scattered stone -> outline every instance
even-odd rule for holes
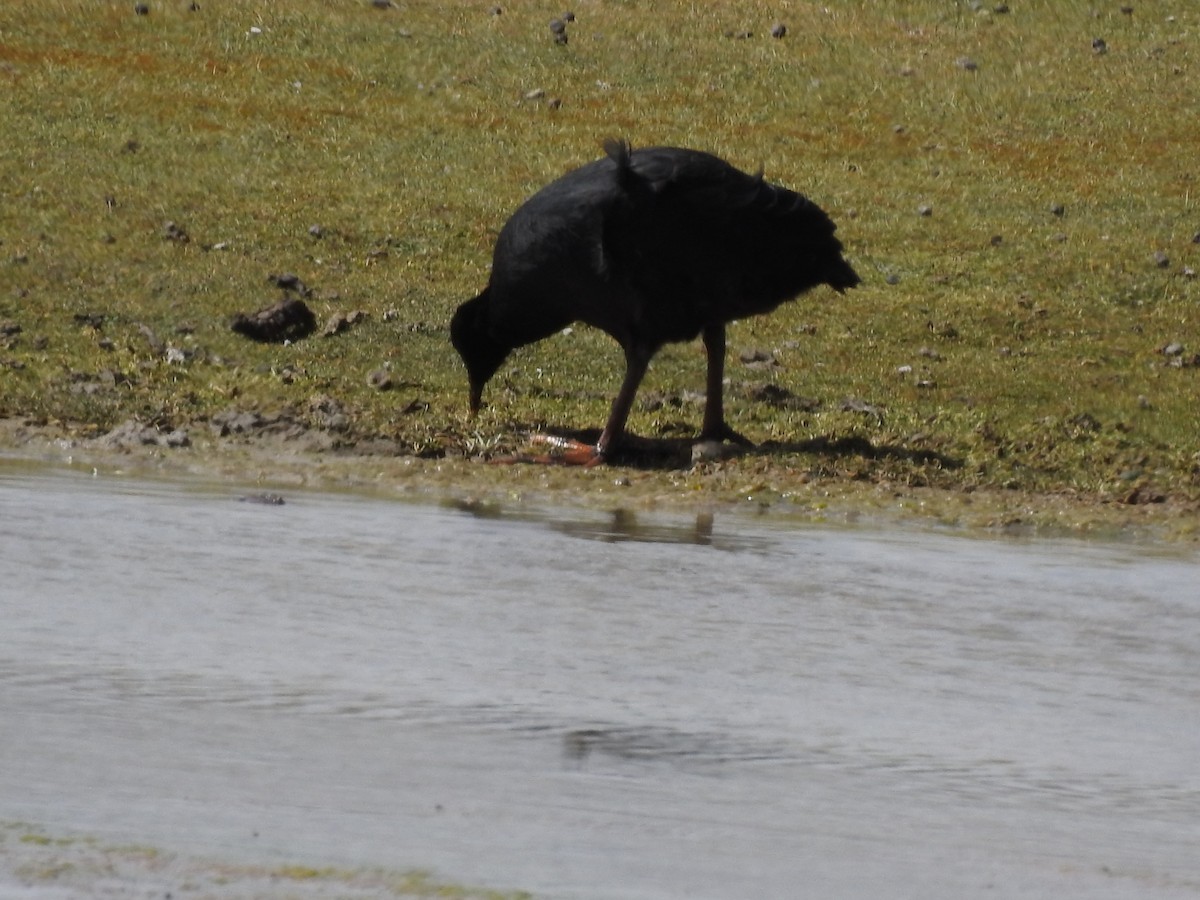
[[[1102,38],[1097,37],[1092,40],[1092,51],[1098,55],[1106,53],[1108,49],[1106,41]]]
[[[1134,9],[1131,5],[1122,5],[1120,8],[1120,12],[1124,15],[1128,16],[1132,16]]]
[[[488,9],[489,15],[494,16],[499,16],[503,14],[503,9],[498,5],[494,5]]]
[[[163,235],[164,239],[183,244],[190,243],[190,237],[184,228],[173,221],[167,221],[163,227]]]
[[[232,330],[253,340],[268,343],[277,343],[305,338],[316,328],[316,317],[302,300],[287,297],[272,305],[249,315],[240,313],[235,316],[231,325]]]
[[[18,323],[12,320],[0,320],[0,336],[11,336],[19,334],[22,330],[22,326]]]
[[[576,17],[573,11],[567,10],[561,16],[562,21],[566,23],[571,23],[575,21]]]
[[[932,206],[927,204],[921,204],[917,210],[919,216],[926,217],[930,217],[933,212]]]
[[[164,434],[155,427],[143,424],[134,419],[130,419],[95,440],[95,445],[106,449],[127,450],[148,446],[157,446],[175,449],[190,446],[190,439],[186,430],[176,429]]]
[[[77,324],[85,327],[89,327],[97,331],[102,329],[107,314],[99,313],[77,313],[73,315],[73,319]]]
[[[1200,244],[1200,230],[1193,235],[1192,242],[1194,244]]]
[[[331,317],[322,331],[322,337],[330,337],[341,333],[353,326],[367,319],[369,315],[363,310],[355,310],[348,313],[337,313]]]
[[[324,237],[324,230],[320,224],[312,224],[308,230],[308,234],[315,239],[320,239]]]
[[[525,100],[534,101],[542,99],[545,95],[544,89],[540,88],[535,88],[526,92],[523,96]]]
[[[387,391],[393,389],[395,383],[390,372],[385,368],[379,368],[368,374],[367,385],[380,391]]]
[[[1172,342],[1161,348],[1160,352],[1164,355],[1170,357],[1181,356],[1184,351],[1184,346],[1180,343],[1176,342]]]
[[[1165,494],[1150,486],[1146,485],[1142,485],[1137,487],[1122,497],[1122,502],[1129,505],[1144,505],[1164,503],[1167,498]]]
[[[979,64],[973,59],[969,57],[961,57],[956,60],[956,65],[960,68],[966,71],[974,72],[979,69]]]
[[[996,5],[993,9],[993,13],[1000,15],[1008,14],[1010,11],[1010,6],[1006,3],[1001,3]]]
[[[1000,247],[1003,243],[1003,236],[998,234],[992,236],[989,242],[992,247]]]
[[[152,329],[144,324],[138,324],[137,328],[140,334],[146,339],[152,353],[156,355],[162,355],[165,349],[165,345]]]
[[[135,14],[141,16],[149,15],[150,9],[148,4],[144,3],[137,3],[134,8]]]
[[[893,286],[898,285],[901,280],[899,274],[892,273],[886,276],[885,281],[888,285]]]
[[[745,392],[745,396],[752,401],[760,402],[777,409],[794,410],[806,412],[813,412],[819,408],[820,402],[814,399],[799,397],[787,389],[773,383],[768,383],[748,388]]]
[[[881,426],[883,422],[883,412],[882,408],[859,398],[849,397],[842,400],[838,406],[841,411],[860,413],[874,417]]]
[[[1055,203],[1050,208],[1051,214],[1061,219],[1065,214],[1065,206],[1060,203]]]
[[[764,350],[758,349],[747,349],[740,352],[739,357],[739,361],[748,366],[774,366],[778,364],[774,354]]]
[[[238,501],[252,504],[272,506],[280,506],[285,505],[285,499],[280,495],[272,493],[258,493],[260,494],[242,495],[237,498]]]
[[[395,4],[390,0],[372,0],[372,6],[377,9],[390,9],[395,8]]]
[[[327,395],[317,395],[309,401],[309,412],[314,422],[320,427],[330,431],[344,431],[348,429],[350,424],[350,418],[339,401]]]
[[[1152,258],[1156,266],[1163,269],[1169,268],[1171,263],[1170,259],[1166,253],[1160,250],[1154,253]]]
[[[771,27],[770,36],[776,39],[781,39],[785,37],[788,30],[786,25],[781,22],[777,22]]]
[[[311,289],[294,273],[285,273],[281,274],[269,274],[268,281],[278,287],[285,291],[291,291],[299,294],[303,297],[310,297],[312,293]]]
[[[1139,408],[1145,410],[1153,409],[1152,402],[1144,395],[1138,395],[1136,402]]]
[[[713,440],[706,440],[693,444],[691,452],[691,461],[693,465],[702,463],[723,461],[741,455],[745,452],[745,448],[740,445]]]

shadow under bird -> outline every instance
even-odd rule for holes
[[[840,293],[861,281],[844,257],[830,217],[806,197],[743,172],[711,154],[690,149],[662,147],[631,149],[627,142],[606,141],[605,157],[572,171],[538,191],[513,214],[497,237],[489,283],[480,294],[459,306],[451,321],[451,340],[467,367],[472,415],[480,408],[483,389],[512,350],[555,334],[576,321],[609,333],[623,348],[627,370],[607,422],[595,446],[561,441],[554,459],[589,466],[603,461],[621,440],[634,398],[651,359],[664,344],[702,338],[708,360],[706,401],[700,439],[750,443],[726,424],[722,402],[726,323],[749,316],[763,314],[823,283]]]

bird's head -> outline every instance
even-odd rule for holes
[[[846,290],[858,286],[861,282],[861,278],[845,259],[839,253],[831,261],[823,280],[827,284],[840,294]]]
[[[510,348],[497,341],[491,336],[487,321],[488,293],[486,288],[481,294],[459,306],[451,320],[450,326],[452,342],[467,368],[470,388],[469,402],[471,415],[476,414],[481,407],[482,393],[484,387],[510,352]]]

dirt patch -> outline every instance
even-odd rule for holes
[[[821,458],[872,457],[889,451],[886,447],[847,445],[782,448],[766,446],[758,452],[730,456],[694,454],[688,440],[650,441],[644,456],[586,470],[546,465],[494,465],[488,458],[446,453],[432,459],[413,454],[389,437],[356,435],[346,429],[335,403],[317,410],[325,427],[315,427],[296,415],[229,409],[206,423],[165,432],[131,420],[102,435],[56,423],[0,418],[0,455],[27,460],[159,476],[210,477],[273,488],[352,489],[433,501],[467,498],[473,501],[604,508],[751,511],[785,521],[843,523],[893,523],[1004,535],[1098,537],[1118,540],[1200,542],[1200,507],[1156,493],[1103,498],[1072,492],[1040,494],[1018,490],[950,489],[820,473]],[[795,454],[816,456],[817,464],[800,467],[793,465]]]

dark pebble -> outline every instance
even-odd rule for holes
[[[770,34],[773,38],[781,39],[787,35],[787,26],[781,22],[775,23],[771,29]]]

